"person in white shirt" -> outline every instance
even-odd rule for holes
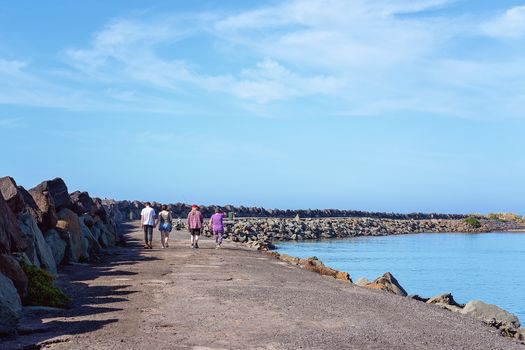
[[[152,249],[153,228],[156,226],[156,215],[155,210],[151,207],[151,203],[147,202],[145,208],[141,212],[141,227],[144,231],[144,238],[145,242],[144,249]]]

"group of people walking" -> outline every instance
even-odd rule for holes
[[[152,207],[150,202],[147,202],[145,207],[141,212],[141,227],[144,231],[145,249],[152,249],[153,229],[158,226],[161,237],[161,244],[162,248],[169,248],[169,235],[173,227],[173,219],[171,214],[166,205],[162,205],[161,210],[158,215]],[[198,209],[198,205],[193,204],[187,218],[187,227],[190,233],[191,246],[194,250],[199,248],[198,241],[204,227],[204,218],[202,214]],[[217,208],[209,221],[209,225],[214,237],[216,245],[216,249],[220,248],[222,244],[224,229],[223,220],[225,215]]]

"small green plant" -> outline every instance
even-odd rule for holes
[[[68,304],[69,299],[62,290],[53,285],[53,277],[47,272],[42,269],[35,266],[24,261],[23,260],[20,264],[28,279],[28,292],[24,304],[29,305],[37,306],[64,307]]]
[[[480,228],[481,226],[481,224],[478,219],[477,219],[473,217],[469,217],[464,220],[466,224],[467,224],[473,228]]]

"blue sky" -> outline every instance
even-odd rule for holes
[[[333,208],[404,212],[425,211],[468,213],[509,211],[525,214],[525,154],[525,1],[380,0],[330,1],[91,1],[35,1],[0,1],[0,143],[3,159],[0,175],[10,175],[27,188],[47,178],[63,177],[71,190],[82,189],[98,196],[112,198],[245,205],[285,208]]]

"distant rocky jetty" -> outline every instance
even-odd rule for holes
[[[464,219],[470,216],[465,214],[416,213],[405,214],[380,212],[371,212],[352,210],[323,209],[290,210],[272,209],[268,209],[260,207],[249,207],[241,206],[237,207],[230,205],[221,206],[213,205],[211,206],[200,206],[199,210],[207,217],[211,216],[217,208],[226,213],[232,213],[238,218],[294,218],[298,216],[302,218],[341,218],[345,217],[366,218],[376,218],[406,220],[441,219],[455,220]],[[103,203],[117,211],[124,217],[133,220],[140,218],[140,211],[144,207],[144,203],[140,201],[135,201],[104,199]],[[185,217],[191,209],[191,205],[183,203],[168,204],[164,203],[175,217]],[[151,202],[154,208],[159,209],[162,203]]]
[[[285,219],[268,218],[264,219],[242,219],[231,221],[226,221],[224,237],[236,242],[246,243],[251,247],[262,250],[271,249],[274,241],[292,241],[335,238],[345,238],[359,236],[380,236],[419,233],[472,232],[471,233],[499,231],[506,231],[520,228],[519,224],[512,222],[495,221],[486,219],[477,220],[478,225],[474,226],[465,220],[436,219],[424,220],[408,220],[365,218],[328,218],[314,219],[310,218],[302,219]],[[209,228],[205,226],[205,234],[210,235]]]
[[[272,249],[272,242],[334,238],[344,238],[358,236],[379,236],[418,233],[470,232],[472,233],[517,230],[524,228],[523,223],[517,221],[490,219],[481,215],[476,215],[423,213],[403,214],[326,209],[322,210],[276,210],[254,207],[253,208],[228,206],[201,206],[200,210],[206,218],[211,216],[217,207],[226,213],[232,213],[237,219],[225,221],[225,228],[224,237],[235,242],[244,243],[250,247],[261,250]],[[102,202],[112,216],[121,220],[136,220],[140,218],[140,212],[145,205],[139,201],[118,201],[105,199]],[[168,205],[168,209],[172,212],[174,218],[180,217],[184,220],[191,209],[189,204],[177,203]],[[203,232],[210,237],[211,233],[206,224]],[[158,210],[161,204],[154,202],[153,206]]]
[[[121,240],[118,231],[120,219],[107,210],[99,198],[91,198],[87,192],[77,192],[69,193],[66,185],[61,178],[45,181],[29,190],[17,185],[12,177],[2,177],[0,181],[0,336],[15,332],[17,322],[22,310],[22,303],[27,296],[28,279],[22,268],[23,263],[27,263],[43,269],[52,275],[57,274],[57,265],[90,262],[101,249],[114,245]]]

